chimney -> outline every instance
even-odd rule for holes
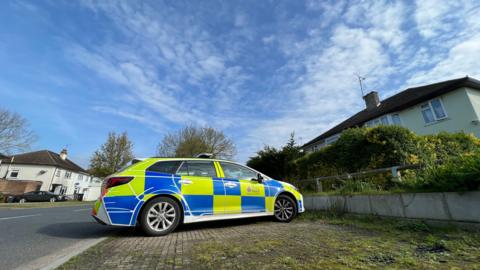
[[[62,160],[66,160],[67,158],[67,149],[64,148],[60,153],[60,157]]]
[[[372,91],[363,97],[363,98],[365,101],[366,106],[368,110],[371,110],[377,108],[380,104],[380,100],[378,94],[378,92],[374,91]]]

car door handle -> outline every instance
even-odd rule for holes
[[[237,186],[237,184],[236,183],[228,182],[224,184],[226,185],[224,186],[231,188],[233,188]]]
[[[192,183],[192,181],[191,180],[183,179],[185,180],[180,180],[179,183],[184,185],[188,185]]]

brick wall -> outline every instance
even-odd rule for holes
[[[7,194],[22,194],[26,192],[34,191],[39,190],[42,184],[43,183],[39,181],[23,180],[0,180],[0,192],[4,194],[4,197],[5,198]]]

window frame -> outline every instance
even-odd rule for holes
[[[149,166],[146,170],[147,171],[155,172],[160,173],[171,174],[175,175],[183,164],[184,162],[185,161],[177,160],[160,160]],[[172,173],[167,172],[163,172],[152,170],[151,171],[151,167],[152,167],[159,163],[165,163],[168,162],[178,162],[178,164],[174,172]]]
[[[176,175],[180,175],[178,172],[183,165],[186,164],[187,168],[187,175],[182,175],[180,176],[195,177],[204,177],[215,178],[219,178],[214,162],[216,161],[212,160],[185,160],[181,162],[181,163],[178,167],[175,173]],[[213,168],[213,169],[215,176],[208,176],[190,175],[189,163],[207,163],[210,162]]]
[[[432,99],[427,101],[427,102],[420,104],[420,108],[422,116],[423,119],[425,124],[428,125],[448,118],[448,115],[445,109],[445,107],[441,98],[439,97]],[[438,100],[441,109],[444,115],[443,117],[437,117],[434,107],[432,104],[432,101],[435,101]],[[423,112],[429,109],[433,117],[433,121],[429,122],[427,122],[423,113]]]
[[[221,167],[221,163],[219,162],[228,163],[229,163],[244,167],[250,170],[252,170],[258,174],[260,174],[263,178],[265,180],[273,180],[273,178],[268,176],[267,175],[256,170],[245,165],[240,164],[235,162],[223,160],[222,161],[218,161],[218,163],[220,166],[223,173],[223,167]]]
[[[264,175],[255,170],[246,166],[240,165],[242,164],[232,163],[234,162],[219,161],[219,163],[222,169],[224,176],[224,178],[231,179],[235,179],[248,180],[253,179],[258,176],[258,174],[262,175],[262,176]],[[228,164],[234,166],[238,166],[238,167],[251,172],[254,173],[254,177],[249,179],[247,178],[234,178],[228,177],[225,175],[225,171],[223,165],[221,164]]]

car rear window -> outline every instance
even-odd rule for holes
[[[151,171],[170,174],[175,174],[177,170],[181,163],[181,161],[160,161],[150,166],[147,170],[147,171]]]

